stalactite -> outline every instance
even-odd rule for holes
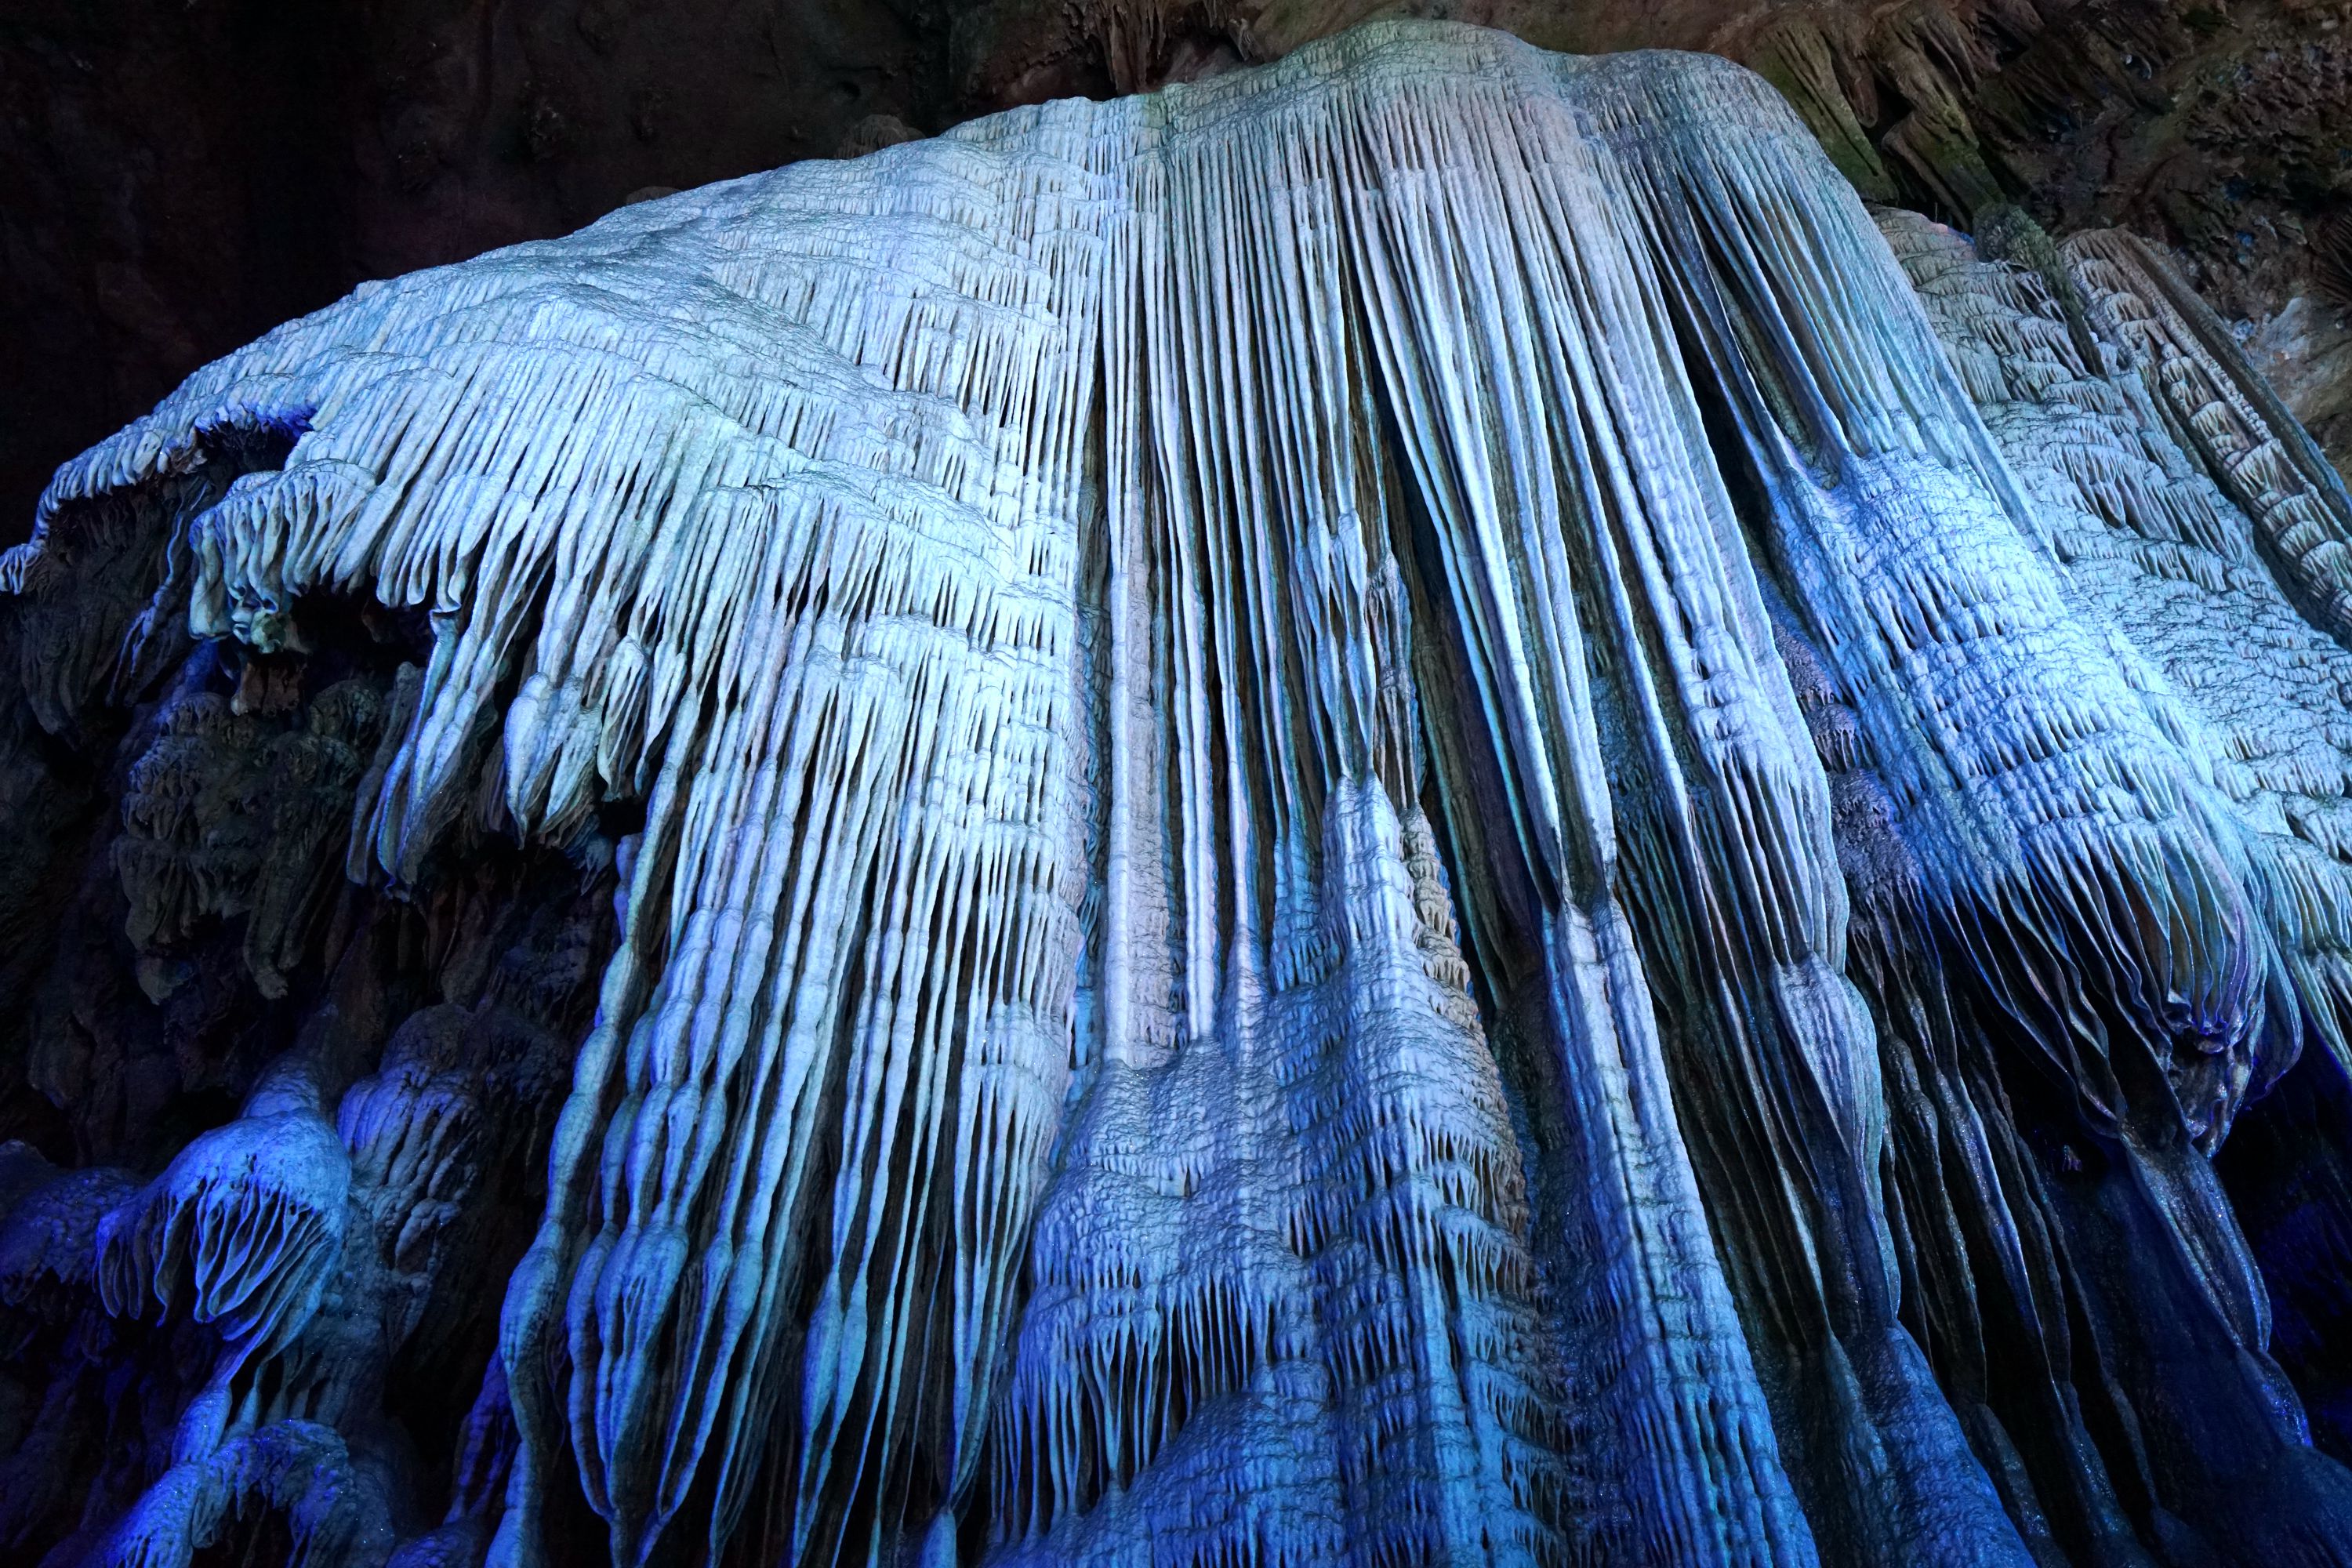
[[[233,1117],[121,1169],[1,1166],[0,1308],[54,1381],[0,1479],[0,1525],[68,1561],[183,1563],[250,1513],[310,1562],[663,1563],[1990,1564],[2352,1562],[2352,1478],[2317,1448],[2270,1345],[2273,1289],[2210,1159],[2238,1127],[2351,1063],[2341,489],[2147,255],[2114,240],[1979,247],[1912,214],[1871,216],[1767,83],[1707,56],[1561,58],[1462,26],[1391,22],[1156,97],[1028,108],[877,152],[634,205],[579,234],[375,285],[201,372],[149,417],[59,471],[32,542],[3,558],[26,733],[121,752],[92,888],[151,1006],[184,1007],[222,930],[257,994],[300,1015]],[[1923,137],[1977,46],[1948,11],[1905,8],[1881,39]],[[419,1365],[461,1379],[446,1474],[408,1474],[382,1424]],[[1824,40],[1791,22],[1776,58],[1885,195]],[[151,1451],[54,1502],[100,1413],[138,1425]],[[32,799],[58,763],[20,747],[0,797]],[[528,915],[483,912],[491,843]],[[97,1369],[150,1369],[135,1415]]]

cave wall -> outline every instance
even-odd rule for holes
[[[1664,521],[1625,540],[1536,482],[1527,512],[1601,558],[1658,550],[1674,592],[1635,613],[1589,597],[1593,793],[1623,858],[1575,909],[1552,882],[1512,771],[1538,765],[1467,690],[1500,632],[1441,585],[1445,551],[1475,552],[1477,495],[1444,470],[1492,451],[1468,406],[1557,435],[1602,403],[1510,384],[1508,336],[1423,300],[1402,311],[1295,256],[1286,287],[1345,307],[1269,319],[1316,337],[1298,362],[1374,400],[1325,407],[1216,306],[1088,268],[1099,211],[1162,219],[1156,142],[1083,107],[968,126],[889,168],[840,163],[655,204],[562,244],[372,287],[194,379],[68,472],[39,546],[0,568],[10,685],[0,799],[0,1542],[59,1563],[240,1551],[254,1562],[667,1561],[856,1552],[1128,1561],[1139,1538],[1206,1560],[1255,1552],[2018,1563],[2344,1561],[2351,1392],[2344,898],[2352,508],[2342,461],[2332,205],[2341,93],[2328,14],[1788,10],[1736,24],[1669,11],[1591,43],[1699,41],[1749,61],[1784,95],[1838,174],[1806,145],[1732,177],[1674,129],[1585,194],[1612,237],[1644,179],[1705,168],[1767,237],[1793,212],[1836,237],[1829,283],[1769,246],[1731,260],[1683,229],[1626,251],[1649,313],[1487,280],[1561,336],[1670,321],[1614,459],[1637,470],[1688,446],[1636,488]],[[862,1152],[814,1133],[864,1067],[803,1101],[781,1148],[812,1150],[763,1266],[796,1303],[754,1331],[753,1379],[720,1377],[625,1300],[673,1242],[623,1209],[671,1205],[698,1256],[723,1256],[704,1191],[630,1142],[641,1098],[704,1108],[719,1147],[754,1147],[761,1121],[687,1044],[705,1037],[679,959],[758,924],[709,823],[739,807],[708,657],[836,593],[873,616],[861,659],[1038,723],[991,763],[1027,838],[940,834],[952,872],[1014,890],[938,942],[1010,954],[984,1054],[926,1044],[872,1078],[943,1073],[967,1108],[866,1110]],[[297,211],[288,193],[337,176],[324,124],[384,88],[314,44],[259,51],[206,15],[142,77],[144,104],[209,49],[257,79],[236,98],[236,156],[202,125],[150,147],[110,144],[135,178],[113,231],[149,239],[139,193],[167,190],[184,209],[192,266],[57,259],[106,301],[54,363],[142,353],[107,396],[355,256],[394,268],[567,227],[674,172],[617,75],[569,89],[548,62],[581,48],[702,78],[716,53],[627,55],[624,19],[520,29],[521,79],[489,72],[360,141],[339,201]],[[899,73],[751,130],[718,116],[705,173],[768,135],[855,153],[992,100],[1211,79],[1346,18],[916,18]],[[1159,532],[1172,473],[1205,480],[1206,538],[1293,525],[1219,485],[1287,485],[1315,521],[1269,555],[1325,595],[1288,656]],[[877,1291],[928,1326],[909,1348],[877,1337],[816,1278],[851,1256],[837,1229],[911,1193],[1002,1197],[952,1235],[866,1253]],[[987,536],[982,488],[934,532],[930,503],[806,481],[828,465],[936,485],[1016,467],[1034,483],[997,556],[933,558]],[[895,327],[850,308],[860,245],[882,248],[981,326],[924,347],[929,302]],[[1287,472],[1204,414],[1209,387],[1280,387],[1234,428],[1296,422],[1341,448]],[[706,1414],[803,1380],[798,1477]],[[807,790],[795,831],[864,797],[822,727],[774,742],[840,788]],[[796,645],[779,667],[892,735],[898,708]],[[696,466],[724,410],[792,454],[780,471]],[[826,542],[745,609],[737,537]],[[1288,232],[1233,183],[1183,230],[1205,268],[1229,208],[1243,233]],[[520,470],[614,487],[526,531]],[[1349,334],[1436,314],[1470,368]],[[622,520],[692,515],[701,542],[651,568]],[[1565,986],[1613,1008],[1629,1068],[1562,1023]],[[902,1427],[877,1417],[861,1364],[920,1369]],[[869,992],[866,969],[800,970],[811,1009]],[[839,889],[758,823],[829,917],[863,931]],[[682,465],[680,507],[633,488],[636,451]],[[1779,100],[1723,89],[1747,132],[1792,132]],[[1983,858],[1977,827],[2021,835],[2021,867]],[[941,770],[911,802],[963,799],[974,774]],[[1835,342],[1825,373],[1767,320]],[[499,495],[495,550],[463,521]]]
[[[18,538],[54,466],[148,406],[196,365],[358,283],[579,226],[646,188],[678,188],[944,128],[975,114],[1064,95],[1108,96],[1273,58],[1375,10],[1348,0],[1170,5],[1163,0],[343,0],[295,12],[253,0],[147,7],[26,0],[0,22],[0,533]],[[2112,0],[1736,5],[1722,0],[1628,5],[1478,0],[1417,9],[1502,27],[1549,49],[1711,48],[1757,66],[1798,94],[1813,122],[1892,175],[1885,193],[1911,205],[1955,205],[1885,142],[1902,124],[1952,121],[1958,142],[1979,148],[1991,182],[2055,234],[2118,223],[2171,248],[2183,273],[2244,336],[2291,405],[2342,462],[2352,440],[2352,222],[2338,219],[2352,176],[2352,9],[2337,2]]]
[[[253,0],[152,6],[29,0],[0,16],[0,504],[10,537],[21,537],[32,500],[58,462],[152,403],[195,366],[287,319],[323,306],[355,284],[580,226],[645,188],[678,189],[837,152],[848,139],[936,131],[952,120],[940,28],[922,6],[819,0],[780,6],[750,0],[510,4],[504,0],[340,0],[296,9]]]
[[[60,473],[32,542],[4,555],[0,1135],[0,1542],[47,1563],[975,1561],[2242,1564],[2352,1561],[2344,1345],[2352,954],[2352,498],[2227,322],[2128,229],[2051,235],[2000,185],[1973,121],[1834,139],[1839,110],[1705,55],[1549,56],[1480,29],[1391,21],[1147,98],[1005,111],[930,139],[631,205],[570,236],[371,285],[220,360]],[[1916,182],[1973,232],[1853,190]]]

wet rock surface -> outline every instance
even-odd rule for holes
[[[2352,1561],[2352,496],[2296,414],[2326,388],[2263,368],[2332,351],[2284,310],[2264,338],[2129,227],[2052,229],[2022,203],[2003,120],[1964,93],[2024,68],[1985,40],[2060,24],[1903,9],[1853,36],[1833,14],[1788,13],[1749,40],[1765,77],[1701,54],[1568,58],[1456,24],[1382,22],[1247,71],[1203,44],[1163,95],[1013,110],[926,140],[881,110],[844,128],[868,155],[630,200],[587,230],[373,284],[224,358],[59,471],[30,543],[0,556],[0,1546],[44,1563],[2327,1563]],[[1149,79],[1164,29],[1112,72]]]

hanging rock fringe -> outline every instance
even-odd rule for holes
[[[1274,1563],[2034,1563],[2123,1518],[2100,1436],[2016,1447],[1932,1292],[1918,1161],[1948,1150],[2000,1226],[1971,1259],[2048,1311],[2069,1279],[2032,1184],[1979,1054],[2002,1040],[2109,1146],[2210,1149],[2311,1037],[2342,1052],[2348,984],[2340,685],[2309,712],[2329,744],[2293,753],[2229,738],[2135,640],[2136,576],[2258,610],[2342,681],[2343,520],[2256,405],[2218,382],[2113,245],[2074,253],[2084,289],[2153,370],[2090,365],[2030,275],[1895,224],[1904,265],[1774,89],[1706,56],[1560,58],[1467,26],[1389,21],[1195,87],[1015,110],[847,163],[804,164],[624,209],[577,235],[374,285],[200,372],[151,416],[61,470],[0,585],[38,598],[106,497],[170,480],[187,491],[154,602],[262,654],[301,647],[306,599],[343,595],[429,616],[430,658],[396,685],[351,825],[353,875],[414,883],[488,776],[516,831],[562,844],[614,800],[642,799],[620,939],[551,1142],[544,1220],[506,1289],[499,1342],[517,1446],[488,1561],[545,1564],[550,1512],[572,1487],[609,1528],[613,1561]],[[100,1223],[98,1279],[110,1312],[184,1311],[263,1358],[301,1327],[344,1233],[344,1142],[312,1104],[249,1110]],[[2344,1562],[2352,1516],[2265,1352],[2263,1288],[2209,1177],[2148,1154],[2129,1202],[2172,1217],[2212,1408],[2265,1482],[2261,1541]],[[404,1066],[354,1089],[341,1117],[384,1236],[469,1137],[475,1101]],[[261,1447],[313,1439],[215,1412],[125,1530],[116,1561],[186,1561],[133,1539],[276,1479]],[[2168,1405],[2146,1404],[2161,1526],[2229,1542],[2234,1504],[2162,1468]],[[39,689],[86,693],[172,622],[152,615],[115,652],[74,641]],[[2134,1375],[2080,1365],[2052,1331],[2050,1408]],[[283,463],[233,472],[216,458],[228,431],[284,432]],[[2321,623],[2288,612],[2250,543],[2250,512]],[[334,1510],[299,1501],[313,1560]]]

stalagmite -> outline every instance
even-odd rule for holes
[[[2230,1190],[2232,1130],[2344,1180],[2352,997],[2352,514],[2341,481],[2144,247],[2095,235],[2020,267],[1915,214],[1869,213],[1773,87],[1708,56],[1556,57],[1465,26],[1381,22],[1255,69],[1146,97],[1017,110],[925,140],[630,205],[576,235],[366,287],[199,373],[147,418],[58,471],[31,542],[0,559],[19,682],[1,800],[37,799],[59,746],[120,745],[117,941],[153,1007],[193,1006],[192,944],[236,921],[246,983],[301,1012],[242,1109],[129,1173],[8,1166],[0,1304],[53,1388],[0,1475],[0,1525],[59,1562],[182,1563],[252,1514],[306,1563],[1849,1564],[2352,1563],[2352,1445],[2269,1353],[2280,1312],[2315,1399],[2351,1384],[2334,1289],[2352,1230],[2292,1277],[2239,1216],[2280,1209],[2256,1169]],[[404,1368],[467,1366],[481,1390],[429,1474],[393,1430]],[[56,1501],[96,1410],[152,1451]],[[492,842],[541,912],[495,927],[478,909]],[[1787,73],[1825,72],[1824,45],[1789,34]]]

